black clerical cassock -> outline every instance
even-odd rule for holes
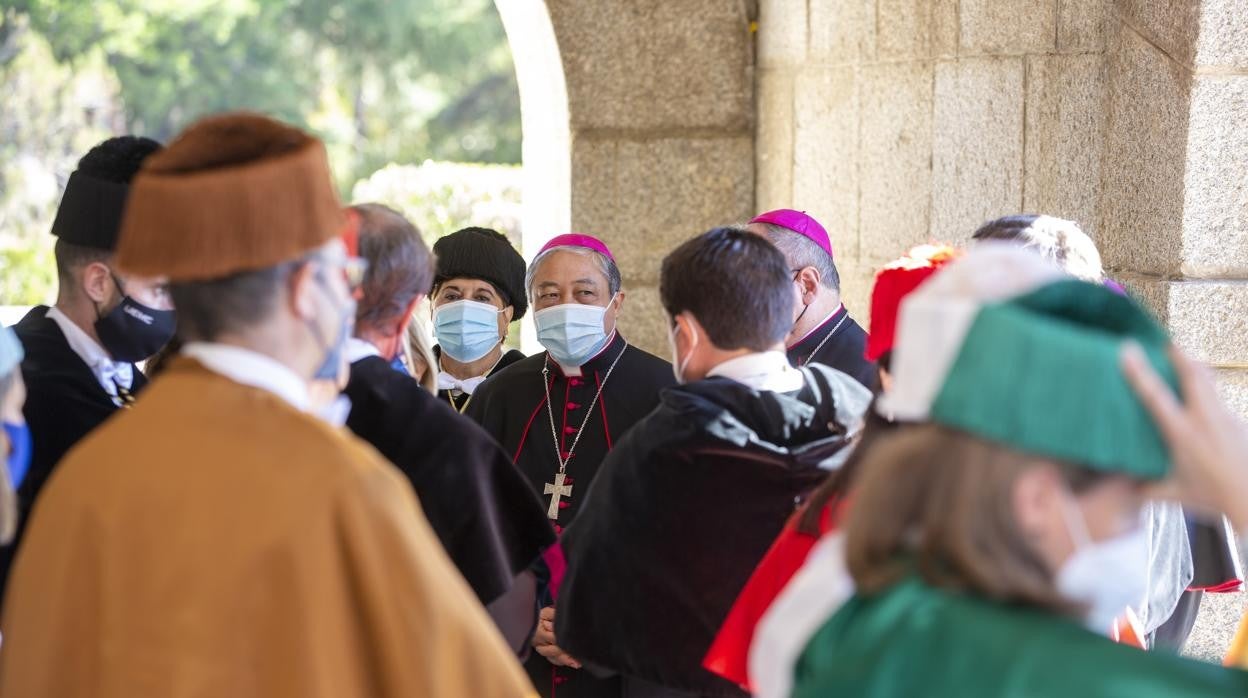
[[[821,364],[848,374],[869,389],[875,389],[878,378],[876,364],[865,358],[867,333],[848,313],[843,304],[839,309],[806,336],[786,350],[791,364],[798,368],[811,364]]]
[[[13,542],[0,551],[0,599],[3,593],[14,556],[22,538],[31,507],[56,466],[66,452],[121,408],[113,397],[104,389],[93,371],[71,347],[57,323],[47,317],[48,307],[40,306],[33,309],[13,328],[23,345],[25,352],[22,368],[27,394],[23,412],[31,432],[33,446],[31,467],[19,490],[19,529]],[[133,378],[126,397],[132,400],[146,385],[146,378],[137,367],[131,365]]]
[[[372,355],[351,364],[349,381],[344,393],[353,403],[346,425],[396,465],[411,482],[428,521],[451,558],[483,604],[491,604],[511,589],[516,576],[525,571],[555,539],[553,530],[544,513],[545,509],[507,455],[478,425],[460,415],[409,376],[394,370],[386,360]],[[521,637],[533,630],[533,598],[530,590],[524,619],[517,618]],[[495,614],[506,636],[512,640],[513,630]]]
[[[848,375],[815,365],[805,369],[803,387],[790,393],[761,391],[725,377],[715,377],[664,391],[662,405],[623,438],[605,462],[582,514],[568,529],[562,540],[568,566],[557,604],[555,633],[560,647],[586,665],[624,674],[625,696],[745,696],[738,687],[702,668],[702,659],[742,587],[803,496],[824,479],[859,422],[871,395]]]
[[[494,375],[477,389],[466,413],[486,428],[512,457],[542,500],[558,531],[570,524],[582,512],[584,500],[604,458],[632,427],[658,405],[660,390],[675,383],[670,364],[630,345],[617,333],[607,347],[580,367],[580,376],[568,376],[545,352],[529,357]],[[598,680],[583,670],[557,668],[535,652],[525,666],[541,695],[578,698],[589,696],[620,696],[617,679]],[[561,570],[551,570],[558,579]]]

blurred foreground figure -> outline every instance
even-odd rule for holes
[[[0,654],[0,695],[13,696],[121,698],[133,696],[330,697],[359,696],[517,696],[531,693],[519,667],[426,524],[408,482],[371,448],[309,413],[308,382],[337,374],[355,311],[351,290],[362,272],[339,238],[344,223],[321,143],[297,130],[258,115],[232,114],[201,120],[143,166],[128,200],[117,262],[134,275],[168,275],[186,347],[135,406],[92,434],[64,461],[37,508],[15,567],[2,627],[6,639]]]
[[[29,468],[31,456],[31,445],[29,428],[25,421],[22,410],[26,395],[20,364],[24,354],[21,344],[11,329],[0,327],[0,426],[0,451],[5,457],[5,467],[0,470],[0,542],[9,542],[15,534],[18,515],[16,493]]]
[[[975,288],[1002,278],[1000,262],[980,246],[938,274],[903,302],[892,363],[892,384],[878,407],[899,420],[925,423],[890,435],[866,452],[846,523],[845,555],[855,594],[816,632],[794,670],[794,696],[861,695],[878,696],[1242,696],[1248,694],[1248,674],[1168,655],[1145,653],[1103,637],[1115,618],[1140,598],[1147,582],[1148,537],[1139,517],[1147,486],[1172,475],[1175,457],[1120,369],[1123,349],[1133,344],[1142,362],[1164,377],[1165,393],[1173,395],[1177,380],[1165,333],[1136,303],[1098,284],[1071,279],[1039,259],[1024,255],[994,297],[973,294]]]

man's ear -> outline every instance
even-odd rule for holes
[[[818,293],[821,277],[819,271],[814,267],[805,267],[799,271],[796,280],[801,289],[803,304],[808,304],[814,301],[814,295]]]
[[[102,262],[91,262],[83,267],[81,274],[83,293],[97,306],[107,303],[113,294],[115,285],[110,268]],[[120,289],[116,289],[116,293],[120,294]]]
[[[288,302],[291,312],[297,317],[304,320],[314,317],[319,309],[314,295],[323,292],[316,288],[318,281],[315,276],[314,264],[306,263],[299,265],[291,274],[288,281],[287,288],[289,294]]]

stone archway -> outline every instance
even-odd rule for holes
[[[525,193],[523,235],[526,256],[555,234],[572,231],[599,235],[615,250],[628,294],[621,326],[631,342],[661,355],[668,350],[657,294],[659,264],[664,254],[678,243],[715,225],[740,221],[752,214],[754,198],[754,102],[752,4],[742,0],[495,0],[511,43],[520,89],[524,140]]]

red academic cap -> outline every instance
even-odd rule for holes
[[[614,257],[610,250],[601,240],[588,235],[572,233],[557,236],[546,243],[539,251],[539,255],[553,248],[569,246],[590,249],[603,255],[615,263]]]
[[[902,300],[949,262],[961,255],[960,251],[949,246],[923,245],[912,249],[904,256],[886,265],[877,273],[871,299],[870,330],[864,356],[870,361],[876,361],[893,347],[899,310]]]
[[[813,241],[831,257],[834,256],[830,239],[824,227],[816,220],[804,212],[790,209],[779,209],[760,214],[749,223],[763,223],[775,225],[795,232]]]

